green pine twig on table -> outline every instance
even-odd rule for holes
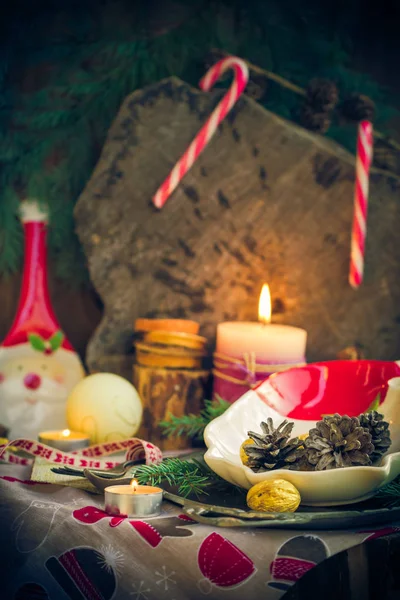
[[[395,480],[381,488],[377,493],[375,497],[379,498],[385,501],[390,508],[400,505],[400,477],[397,477]]]
[[[212,420],[224,413],[230,404],[221,398],[218,397],[215,401],[205,400],[205,408],[197,415],[192,413],[188,415],[179,416],[175,416],[170,413],[167,420],[160,422],[159,425],[166,437],[187,435],[190,438],[201,438],[205,428]]]
[[[201,436],[201,432],[204,431],[205,425],[203,417],[200,415],[191,414],[178,417],[169,413],[168,418],[171,420],[159,422],[159,425],[166,437],[187,435],[190,438],[197,438]]]
[[[225,485],[225,482],[210,469],[206,464],[199,460],[194,459],[190,460],[182,460],[178,458],[169,458],[156,465],[140,465],[132,470],[132,475],[138,480],[139,484],[161,485],[165,481],[169,486],[178,486],[178,493],[185,497],[192,495],[208,494],[207,488],[221,484]]]

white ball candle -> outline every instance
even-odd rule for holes
[[[118,441],[130,438],[136,433],[140,426],[142,415],[142,404],[139,396],[134,386],[125,379],[117,375],[108,373],[98,373],[86,377],[74,387],[67,400],[67,420],[69,429],[85,433],[89,436],[92,444],[96,443]]]

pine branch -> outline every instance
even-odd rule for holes
[[[379,498],[385,501],[386,500],[388,507],[400,506],[400,477],[397,477],[396,479],[379,490],[378,491],[375,497]]]
[[[223,414],[231,404],[221,398],[222,397],[217,396],[216,401],[205,401],[206,408],[203,412],[207,421],[207,423]]]
[[[197,415],[193,414],[185,415],[178,417],[168,413],[168,421],[163,421],[158,424],[163,431],[163,433],[166,437],[187,435],[190,438],[195,438],[200,437],[206,425],[203,417],[201,414]]]
[[[178,486],[178,493],[185,497],[193,494],[197,496],[201,494],[207,494],[207,488],[213,484],[218,477],[211,471],[202,467],[201,463],[193,461],[183,461],[177,458],[170,458],[157,465],[142,465],[132,470],[132,474],[137,479],[140,484],[144,484],[159,485],[166,481],[171,486]]]
[[[201,459],[196,459],[182,460],[178,458],[170,458],[157,465],[141,465],[132,469],[132,476],[136,478],[140,484],[161,485],[166,482],[170,486],[178,486],[178,493],[184,497],[192,495],[198,496],[203,495],[207,495],[211,486],[214,492],[225,493],[232,495],[238,494],[242,495],[246,492],[241,489],[226,482],[210,469],[206,463]]]
[[[159,425],[166,437],[187,435],[190,438],[201,438],[204,432],[205,427],[214,419],[223,414],[231,404],[218,397],[216,401],[206,400],[204,409],[197,415],[192,413],[178,417],[169,413],[167,420],[160,422]]]

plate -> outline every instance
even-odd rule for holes
[[[262,528],[280,528],[310,530],[343,529],[377,526],[395,522],[400,520],[400,507],[393,508],[387,507],[387,498],[374,498],[351,507],[319,508],[301,507],[294,513],[266,513],[251,511],[245,506],[245,496],[221,497],[217,495],[204,496],[199,500],[185,499],[167,488],[164,493],[165,499],[181,506],[184,513],[197,522],[213,526],[223,527]]]
[[[241,444],[248,436],[248,430],[260,431],[260,423],[270,417],[276,427],[286,417],[294,423],[293,436],[308,432],[322,415],[337,412],[354,416],[367,409],[380,392],[382,402],[380,409],[390,421],[394,449],[398,449],[399,399],[400,390],[389,384],[400,381],[398,377],[393,378],[400,370],[398,363],[381,361],[332,361],[328,363],[318,363],[276,374],[245,394],[228,408],[223,415],[213,420],[205,429],[204,438],[208,449],[205,455],[205,460],[212,470],[225,480],[247,489],[261,481],[278,478],[286,479],[298,488],[304,505],[313,506],[335,506],[360,502],[373,496],[377,490],[388,483],[400,474],[400,451],[386,455],[378,466],[355,467],[309,472],[282,469],[256,473],[242,464],[239,452]]]

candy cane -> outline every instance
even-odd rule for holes
[[[217,129],[218,126],[235,104],[242,93],[247,84],[249,75],[247,66],[245,62],[237,57],[232,56],[221,60],[212,67],[201,80],[198,84],[203,91],[209,91],[224,72],[229,69],[234,69],[234,79],[229,90],[217,106],[201,129],[160,187],[153,198],[153,202],[156,207],[161,209],[181,180],[192,166],[197,158],[204,149]]]
[[[368,192],[369,188],[369,171],[372,159],[373,143],[373,131],[372,124],[367,121],[362,121],[359,126],[357,143],[356,174],[353,221],[351,244],[351,253],[349,279],[350,284],[355,290],[359,287],[363,279],[364,263],[365,243],[367,228]]]

